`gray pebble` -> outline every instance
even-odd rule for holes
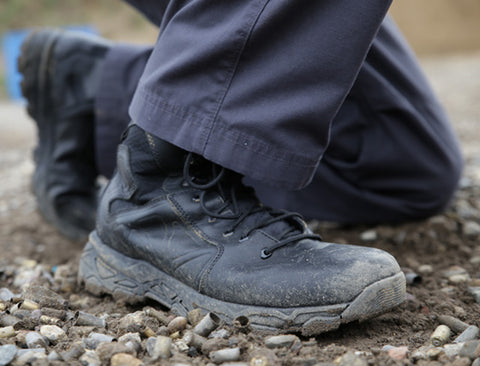
[[[99,358],[102,364],[108,365],[113,355],[120,353],[132,353],[130,349],[128,349],[123,343],[114,342],[110,343],[103,343],[99,344],[99,345],[95,351]]]
[[[55,351],[52,351],[48,354],[47,359],[50,361],[61,361],[62,359],[60,355]]]
[[[169,358],[171,355],[171,348],[172,342],[171,338],[164,336],[160,336],[156,337],[152,337],[147,340],[146,347],[147,352],[153,360],[157,360],[160,358]]]
[[[220,338],[227,339],[231,336],[231,332],[226,329],[222,328],[214,331],[207,337],[210,338]]]
[[[218,363],[222,363],[231,361],[235,361],[239,360],[240,356],[240,350],[237,346],[236,348],[228,348],[210,352],[209,357],[213,362]]]
[[[14,296],[14,294],[7,288],[0,288],[0,300],[3,301],[11,301]]]
[[[27,352],[24,353],[18,352],[18,357],[14,360],[13,364],[14,366],[18,365],[22,365],[33,364],[36,366],[48,366],[48,360],[45,351],[46,350],[38,349],[26,350]]]
[[[472,366],[480,366],[480,358],[476,358],[478,359],[475,359],[471,365]]]
[[[15,331],[13,327],[14,326],[8,326],[0,328],[0,338],[9,338],[15,336]]]
[[[378,236],[376,231],[374,230],[369,230],[362,232],[360,235],[360,239],[365,242],[371,242],[377,240]]]
[[[7,314],[5,313],[0,316],[0,326],[4,327],[11,326],[16,326],[14,325],[20,322],[20,319],[10,314]]]
[[[101,333],[91,332],[88,337],[83,340],[84,347],[92,350],[97,348],[100,343],[105,342],[109,343],[113,341],[115,338],[109,335],[103,334]]]
[[[86,350],[84,354],[79,358],[79,361],[85,366],[100,366],[101,362],[99,357],[96,353],[95,351],[90,350]]]
[[[64,330],[61,328],[55,325],[44,325],[40,327],[40,334],[46,338],[47,338],[50,343],[55,344],[60,341],[64,340],[66,338],[66,334]]]
[[[477,327],[473,325],[471,325],[455,338],[454,343],[461,343],[477,339],[480,333],[480,329]]]
[[[179,316],[173,319],[169,322],[167,327],[170,333],[173,333],[182,331],[186,328],[187,322],[187,318]]]
[[[465,342],[463,346],[460,350],[459,355],[462,357],[468,357],[473,360],[474,359],[478,357],[475,352],[476,348],[480,345],[480,340],[473,340],[471,341]]]
[[[265,339],[265,345],[269,348],[290,347],[295,343],[301,342],[297,336],[293,335],[279,335],[277,336],[272,336]]]
[[[69,349],[65,351],[61,352],[61,357],[62,357],[64,361],[69,361],[78,359],[82,355],[86,352],[81,342],[75,342]]]
[[[367,361],[363,359],[356,355],[352,352],[348,352],[339,359],[338,365],[341,366],[366,366],[368,365]]]
[[[473,295],[474,298],[477,303],[480,303],[480,287],[468,287],[468,292]]]
[[[32,349],[33,348],[47,348],[48,344],[47,340],[40,334],[36,332],[28,332],[25,337],[26,345],[27,343],[28,348]]]
[[[9,364],[15,357],[17,354],[17,347],[14,345],[7,344],[7,345],[0,346],[0,366],[4,366]]]
[[[129,354],[123,353],[120,353],[113,355],[110,361],[110,366],[138,366],[143,365],[143,362],[135,357]]]
[[[463,234],[469,237],[477,237],[479,234],[480,236],[480,225],[477,223],[473,221],[467,221],[463,226]]]
[[[455,343],[453,344],[445,344],[443,347],[444,350],[446,355],[449,357],[453,357],[458,355],[460,351],[463,346],[463,343]]]

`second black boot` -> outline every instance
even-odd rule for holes
[[[102,70],[104,57],[109,48],[109,44],[100,38],[75,32],[52,30],[40,30],[32,33],[23,44],[18,64],[20,72],[23,74],[22,91],[28,102],[27,110],[35,121],[38,129],[38,143],[34,153],[35,170],[32,181],[32,185],[40,213],[63,234],[71,239],[79,241],[86,240],[89,232],[94,228],[97,198],[95,158],[94,153],[94,99]]]
[[[247,316],[254,328],[301,332],[305,335],[313,335],[339,327],[342,323],[369,318],[387,311],[401,303],[405,297],[405,279],[395,259],[387,253],[377,249],[324,242],[311,232],[298,214],[268,209],[258,201],[252,189],[244,186],[240,175],[180,149],[149,134],[132,124],[118,150],[117,171],[107,186],[100,201],[96,229],[91,235],[80,260],[79,279],[94,294],[109,293],[128,302],[153,299],[182,315],[197,307],[207,312],[214,312],[230,324],[239,316]]]

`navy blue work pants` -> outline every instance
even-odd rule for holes
[[[299,212],[310,218],[350,223],[392,222],[423,218],[441,211],[449,201],[457,185],[462,169],[462,160],[458,144],[444,111],[431,90],[414,57],[392,21],[384,16],[391,1],[369,0],[359,2],[354,0],[290,1],[244,0],[214,1],[198,0],[161,2],[129,0],[160,27],[159,37],[153,48],[124,45],[115,45],[107,56],[104,76],[96,103],[97,131],[97,154],[100,171],[108,176],[113,170],[115,149],[121,133],[130,119],[156,136],[245,175],[247,182],[255,187],[260,198],[266,204]]]

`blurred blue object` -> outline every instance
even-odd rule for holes
[[[17,30],[6,32],[2,38],[2,51],[5,67],[5,79],[7,92],[11,99],[21,101],[23,98],[21,92],[20,84],[22,77],[17,68],[17,59],[20,54],[21,45],[26,36],[30,33],[31,29],[24,29],[22,30]],[[96,28],[90,25],[80,25],[78,26],[73,26],[63,27],[66,29],[85,32],[92,34],[99,34]]]

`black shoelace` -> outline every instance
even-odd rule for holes
[[[229,220],[233,220],[232,225],[227,231],[222,234],[226,237],[232,235],[239,225],[252,215],[263,213],[264,219],[252,226],[248,231],[244,232],[241,236],[240,242],[248,240],[249,236],[256,230],[262,229],[274,224],[282,221],[286,223],[286,228],[279,236],[279,241],[275,244],[262,249],[261,254],[261,259],[266,259],[270,257],[274,251],[286,246],[304,239],[322,240],[319,235],[306,232],[302,217],[300,214],[283,210],[277,210],[264,206],[257,200],[248,199],[252,202],[250,206],[241,210],[238,203],[237,194],[246,194],[251,197],[254,196],[253,189],[244,186],[241,182],[241,176],[216,164],[209,162],[191,153],[189,153],[186,159],[183,172],[185,183],[191,187],[202,191],[197,199],[200,204],[203,211],[212,220],[220,219]],[[196,159],[201,159],[203,164],[206,163],[210,166],[211,172],[211,176],[207,178],[199,178],[195,174],[191,174],[191,167],[195,165]],[[214,211],[210,210],[205,203],[206,195],[214,190],[223,199],[223,204]],[[229,190],[224,188],[229,186]]]

